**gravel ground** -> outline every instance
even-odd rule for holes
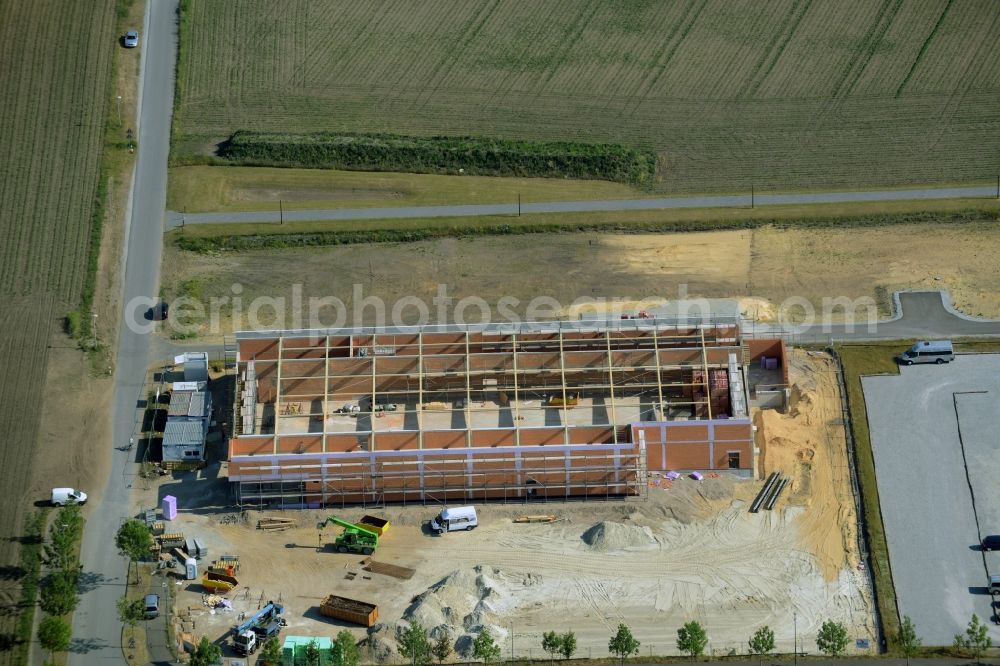
[[[1000,531],[1000,508],[995,480],[1000,468],[995,433],[1000,431],[1000,355],[966,355],[945,366],[921,366],[902,368],[899,376],[868,377],[863,380],[891,566],[901,614],[910,615],[927,645],[951,645],[955,634],[962,631],[974,612],[984,619],[994,617],[990,597],[985,593],[987,561],[977,547],[982,534]],[[1000,639],[1000,630],[994,625],[990,632],[995,643]],[[1000,565],[989,553],[989,567]]]

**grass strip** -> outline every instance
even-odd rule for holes
[[[972,209],[948,213],[928,212],[852,216],[827,216],[796,218],[767,217],[747,219],[644,220],[625,222],[598,221],[582,223],[571,218],[561,223],[558,215],[537,217],[551,221],[535,223],[497,222],[497,218],[482,218],[471,223],[459,218],[448,223],[433,219],[412,221],[412,226],[405,221],[383,221],[375,223],[395,226],[286,233],[263,233],[204,235],[194,226],[189,234],[185,228],[174,233],[177,246],[184,250],[207,254],[274,248],[316,247],[372,243],[424,241],[443,238],[554,233],[589,232],[642,233],[659,232],[681,232],[748,229],[765,227],[780,228],[865,227],[923,223],[958,224],[997,220],[997,213]],[[215,225],[212,229],[224,229],[225,225]]]
[[[847,399],[857,462],[857,473],[861,494],[865,533],[869,550],[874,590],[883,632],[888,650],[894,651],[900,625],[900,617],[893,582],[879,499],[867,414],[860,377],[877,374],[898,374],[898,367],[893,357],[908,345],[894,342],[861,345],[839,344],[835,348],[841,362],[847,391]]]
[[[19,602],[19,615],[15,632],[14,663],[21,664],[28,664],[39,588],[42,547],[42,535],[46,521],[46,510],[36,510],[25,521],[24,535],[21,540],[20,561],[19,566],[23,574],[21,581],[21,594]]]
[[[83,346],[89,348],[93,339],[93,325],[91,315],[96,288],[104,220],[107,214],[108,181],[115,169],[115,164],[128,149],[126,142],[111,138],[113,129],[117,129],[117,116],[113,105],[107,105],[102,142],[103,148],[99,162],[99,175],[92,202],[85,273],[78,306],[66,314],[65,321],[66,332]],[[134,0],[117,0],[115,9],[116,21],[116,34],[121,34]],[[112,98],[119,64],[117,58],[113,58],[109,74],[105,86],[105,97]]]
[[[434,136],[424,137],[384,134],[325,133],[300,134],[241,131],[236,132],[220,147],[220,154],[233,163],[257,166],[277,166],[427,173],[466,173],[474,175],[596,179],[640,185],[652,184],[656,171],[656,153],[614,144],[593,144],[574,142],[544,142],[465,136]]]

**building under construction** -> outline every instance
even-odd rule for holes
[[[784,351],[780,341],[742,341],[738,321],[683,324],[654,318],[471,326],[444,325],[382,329],[297,330],[245,332],[237,335],[237,397],[227,473],[240,504],[290,507],[392,502],[460,502],[487,499],[516,500],[640,494],[652,475],[676,471],[728,469],[751,475],[755,465],[744,365],[761,349]]]

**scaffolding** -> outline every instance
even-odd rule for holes
[[[397,329],[381,332],[365,329],[258,332],[237,334],[241,433],[230,442],[229,474],[241,502],[301,505],[490,499],[516,500],[639,494],[645,486],[645,457],[631,440],[629,423],[708,419],[730,411],[729,377],[731,354],[742,354],[738,323],[683,323],[635,319],[627,325],[616,322],[556,322],[492,328],[450,326]]]

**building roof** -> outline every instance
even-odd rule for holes
[[[162,446],[164,460],[183,460],[200,459],[204,457],[205,437],[207,430],[207,423],[203,420],[190,420],[182,418],[168,418],[164,431]],[[193,458],[189,455],[185,455],[185,451],[198,451],[198,455]]]
[[[204,391],[175,391],[171,393],[171,398],[168,410],[168,417],[188,417],[198,419],[209,417],[211,400],[209,394]]]

